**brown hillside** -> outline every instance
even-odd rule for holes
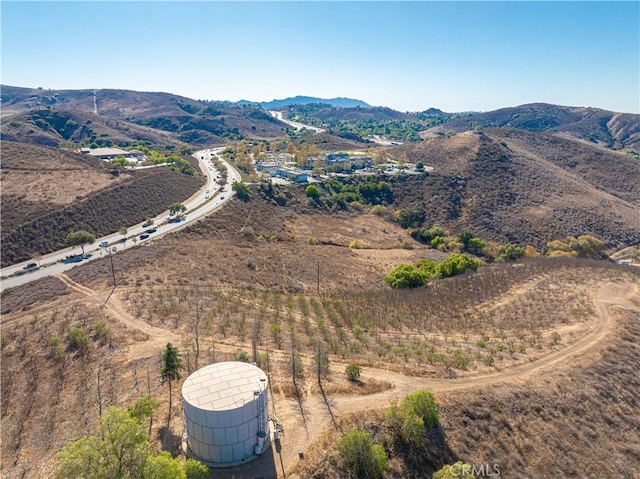
[[[534,132],[551,132],[565,135],[589,142],[594,145],[612,149],[629,149],[640,152],[640,114],[618,113],[595,108],[573,107],[538,103],[534,103],[471,115],[461,119],[455,119],[445,124],[436,126],[425,131],[420,135],[424,138],[432,136],[437,133],[456,132],[463,132],[475,127],[490,128],[500,128],[505,127],[522,129]]]
[[[3,231],[11,231],[19,225],[77,201],[105,188],[113,186],[127,180],[130,175],[124,174],[115,177],[104,167],[104,163],[99,160],[68,151],[36,146],[31,144],[2,141],[0,145],[2,156],[1,174],[2,198],[1,210]]]
[[[194,193],[202,184],[202,177],[183,174],[163,168],[157,168],[135,171],[124,171],[115,178],[95,160],[76,154],[60,150],[2,141],[2,234],[2,266],[26,260],[34,253],[44,254],[63,248],[66,235],[71,231],[85,229],[99,236],[112,233],[121,227],[138,223],[165,210],[172,202],[183,201]]]
[[[267,114],[261,107],[223,102],[199,101],[167,93],[130,91],[126,90],[87,90],[47,90],[2,86],[2,129],[3,139],[41,144],[49,146],[58,146],[61,141],[70,140],[81,144],[101,143],[124,146],[129,143],[139,141],[150,141],[154,144],[176,144],[183,142],[198,146],[210,146],[244,138],[273,138],[285,135],[286,125]]]
[[[396,207],[410,207],[425,212],[427,224],[441,222],[456,231],[468,229],[489,240],[527,243],[540,247],[549,241],[569,235],[592,234],[604,240],[612,246],[634,244],[640,241],[640,216],[636,215],[640,204],[640,163],[629,156],[605,152],[574,141],[513,130],[489,130],[486,135],[469,132],[452,136],[428,139],[419,144],[402,146],[398,150],[411,162],[421,161],[436,168],[429,177],[402,177],[393,183]]]

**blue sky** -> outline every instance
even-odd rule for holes
[[[596,107],[623,112],[640,113],[640,2],[337,2],[165,2],[21,2],[2,0],[1,82],[5,85],[59,89],[113,88],[174,93],[196,99],[266,101],[298,95],[328,97],[345,96],[404,111],[418,111],[433,107],[448,111],[485,111],[533,102]]]

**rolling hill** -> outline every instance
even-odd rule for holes
[[[427,130],[422,136],[427,137],[439,132],[461,132],[477,127],[487,128],[506,127],[516,128],[536,132],[550,132],[580,139],[601,146],[612,149],[631,149],[640,153],[640,115],[614,112],[591,107],[574,107],[554,105],[542,103],[533,103],[514,107],[504,108],[489,112],[473,114],[467,117],[454,120]]]
[[[187,143],[196,146],[220,145],[230,140],[237,140],[248,137],[257,138],[273,138],[285,135],[286,125],[269,115],[260,106],[238,105],[226,102],[210,102],[193,100],[173,94],[122,90],[50,90],[22,88],[2,85],[2,139],[54,146],[66,141],[101,146],[117,145],[122,146],[137,142],[147,142],[158,145]]]
[[[286,107],[293,105],[322,104],[329,105],[333,107],[344,108],[354,108],[358,107],[363,108],[368,108],[372,106],[360,100],[342,97],[328,99],[306,96],[296,96],[283,99],[259,103],[265,110],[276,109]],[[237,103],[250,103],[252,102],[239,102]]]
[[[66,234],[84,228],[98,236],[112,233],[122,227],[140,222],[165,210],[168,204],[186,199],[202,185],[202,176],[184,174],[164,168],[120,172],[116,177],[98,160],[67,151],[27,144],[2,141],[2,200],[1,204],[2,232],[0,238],[2,242],[1,265],[5,266],[28,259],[33,254],[45,254],[65,247]]]
[[[535,133],[514,129],[495,128],[479,132],[468,132],[446,137],[430,138],[420,143],[404,145],[393,151],[411,162],[423,162],[436,168],[428,178],[410,177],[400,178],[393,184],[396,207],[412,208],[425,214],[427,224],[441,222],[456,231],[468,229],[489,240],[514,242],[542,247],[549,241],[569,235],[591,234],[604,240],[612,247],[640,243],[640,161],[625,154],[607,151],[576,140],[563,138],[547,133]]]

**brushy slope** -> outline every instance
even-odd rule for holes
[[[571,140],[510,130],[491,130],[486,134],[469,132],[453,136],[429,139],[420,144],[400,147],[410,161],[421,161],[436,168],[429,177],[403,177],[393,183],[395,206],[411,208],[425,213],[425,224],[441,223],[456,231],[469,229],[485,239],[503,242],[508,241],[542,247],[549,241],[569,235],[591,234],[602,239],[611,246],[640,243],[640,218],[637,214],[640,203],[640,162],[626,155],[605,152]]]

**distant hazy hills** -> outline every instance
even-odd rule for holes
[[[360,100],[342,97],[328,99],[306,96],[296,96],[279,100],[275,100],[268,102],[254,102],[246,100],[242,100],[236,103],[241,104],[259,105],[266,110],[281,108],[293,105],[322,104],[330,105],[334,107],[347,108],[367,108],[371,106],[365,102]]]
[[[640,153],[640,115],[636,114],[620,113],[595,108],[562,106],[540,103],[534,103],[513,107],[505,108],[483,113],[478,113],[440,125],[426,131],[422,136],[426,137],[438,132],[462,132],[479,126],[483,128],[510,127],[536,132],[550,132],[562,134],[573,137],[613,149],[631,148]]]
[[[48,90],[3,86],[1,91],[2,101],[2,139],[18,141],[50,146],[57,146],[66,141],[104,146],[117,145],[141,141],[161,145],[174,144],[181,142],[197,146],[210,146],[244,138],[273,138],[285,135],[288,126],[272,117],[261,106],[239,105],[227,102],[215,102],[199,101],[167,93],[130,91],[126,90]]]
[[[506,108],[484,113],[446,113],[434,108],[416,113],[400,112],[386,107],[373,107],[360,100],[345,98],[324,99],[315,97],[300,96],[258,104],[246,101],[237,102],[196,100],[167,93],[108,89],[98,90],[50,90],[15,87],[2,85],[1,90],[1,121],[2,139],[57,147],[66,142],[89,144],[96,146],[126,145],[136,142],[164,145],[185,143],[198,147],[217,145],[244,138],[269,139],[286,136],[289,126],[269,115],[266,109],[284,108],[293,105],[318,121],[320,126],[342,121],[378,122],[383,121],[410,122],[420,118],[437,117],[438,125],[421,132],[422,138],[450,133],[458,133],[477,128],[515,128],[539,133],[544,132],[578,139],[600,147],[618,150],[630,149],[640,152],[640,115],[613,112],[595,108],[571,107],[538,103]],[[359,141],[364,149],[372,145]]]

